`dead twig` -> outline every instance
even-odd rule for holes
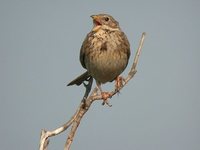
[[[63,132],[71,126],[71,130],[70,131],[64,147],[64,150],[69,150],[74,138],[75,134],[80,123],[84,115],[89,109],[92,103],[96,100],[102,100],[102,95],[100,94],[98,94],[98,89],[96,86],[93,90],[90,95],[91,96],[88,96],[91,90],[93,79],[91,78],[89,79],[88,80],[88,84],[83,83],[86,89],[86,90],[80,105],[79,106],[75,113],[68,122],[64,124],[60,127],[54,130],[50,131],[42,130],[40,140],[40,150],[47,150],[47,149],[49,142],[49,137],[51,137],[59,134]],[[119,89],[120,91],[129,81],[129,80],[133,78],[137,71],[136,68],[144,41],[144,40],[146,33],[143,33],[140,41],[139,46],[136,52],[132,66],[130,71],[129,72],[127,77],[123,79],[124,83]],[[119,92],[115,90],[111,92],[110,93],[110,98]]]

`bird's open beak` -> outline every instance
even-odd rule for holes
[[[91,15],[90,17],[94,20],[98,18],[98,16],[96,15]]]
[[[94,25],[98,26],[101,25],[100,18],[98,15],[91,15],[91,17],[93,20]]]
[[[98,15],[91,15],[91,17],[93,20],[94,27],[93,27],[92,31],[96,32],[100,29],[102,24],[101,25],[100,18]]]

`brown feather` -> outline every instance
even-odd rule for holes
[[[79,86],[80,85],[87,79],[92,76],[90,75],[89,74],[87,70],[86,72],[79,76],[75,79],[66,85],[68,86],[75,85]]]

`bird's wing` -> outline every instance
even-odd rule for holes
[[[87,50],[86,49],[90,47],[89,43],[90,45],[90,42],[88,42],[89,38],[92,33],[90,31],[90,34],[89,32],[84,40],[80,50],[80,57],[79,57],[81,64],[85,69],[86,67],[85,62],[85,58]]]

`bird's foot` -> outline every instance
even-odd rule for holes
[[[118,92],[119,92],[123,85],[124,78],[122,76],[118,76],[115,80],[115,91]]]
[[[110,105],[108,99],[112,97],[112,94],[108,92],[101,92],[102,97],[103,101],[102,105],[106,105],[105,104],[109,106],[110,107],[113,105]]]

